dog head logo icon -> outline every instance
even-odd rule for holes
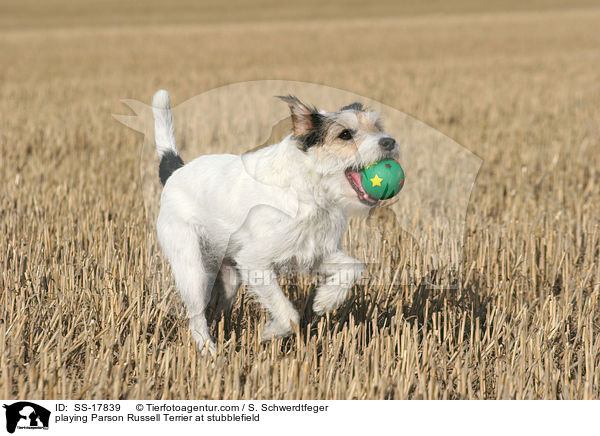
[[[410,181],[403,185],[401,194],[371,210],[377,218],[387,211],[396,233],[399,228],[415,248],[423,254],[423,264],[417,265],[410,281],[419,280],[435,272],[448,271],[460,272],[462,259],[461,249],[467,208],[474,183],[482,163],[480,158],[444,134],[400,111],[374,100],[342,90],[320,85],[300,82],[267,80],[237,83],[210,90],[173,107],[175,128],[180,134],[179,148],[187,159],[211,153],[232,153],[241,156],[240,172],[243,183],[238,183],[254,193],[256,207],[273,207],[293,217],[298,211],[297,192],[274,185],[265,185],[256,169],[246,162],[244,153],[281,140],[290,132],[289,111],[275,96],[293,94],[323,110],[334,110],[354,101],[358,101],[382,116],[385,130],[398,141],[399,159]],[[136,100],[122,100],[136,115],[112,115],[121,123],[145,135],[140,160],[141,186],[149,225],[154,228],[162,189],[156,173],[155,123],[152,106]],[[358,227],[354,232],[363,232],[363,240],[368,240],[374,253],[379,239],[383,239],[384,228],[374,225],[379,219],[370,219],[365,226]],[[239,228],[247,219],[249,210],[239,207],[230,227]],[[455,274],[444,274],[450,280],[440,286],[455,289]],[[381,258],[361,259],[374,264],[381,263]],[[285,166],[291,171],[297,170],[297,166]],[[317,153],[320,147],[313,147]]]
[[[6,428],[9,433],[14,433],[17,428],[22,429],[47,429],[49,425],[49,421],[51,412],[43,407],[31,402],[21,401],[23,402],[17,402],[10,405],[4,405],[6,416]]]

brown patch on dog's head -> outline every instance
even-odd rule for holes
[[[343,107],[338,111],[338,114],[344,112],[350,111],[354,113],[358,118],[359,124],[362,129],[366,131],[377,132],[383,132],[383,121],[378,113],[367,108],[363,104],[359,102],[354,103],[350,104]]]

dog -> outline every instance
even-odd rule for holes
[[[327,112],[308,105],[291,95],[278,97],[288,105],[291,114],[292,132],[280,142],[242,155],[220,154],[200,156],[185,165],[177,150],[168,92],[160,89],[153,98],[156,149],[160,160],[159,177],[163,185],[157,228],[159,242],[172,268],[176,286],[189,312],[191,333],[201,351],[215,353],[215,345],[210,336],[206,313],[212,302],[218,301],[219,312],[230,309],[242,282],[266,311],[269,317],[262,330],[262,340],[289,336],[299,322],[300,315],[277,283],[277,274],[290,269],[320,273],[324,279],[317,287],[312,310],[319,315],[331,312],[341,305],[363,272],[364,264],[342,252],[341,241],[350,215],[366,215],[379,202],[364,191],[361,184],[361,170],[371,162],[399,158],[399,148],[395,139],[384,131],[380,115],[358,103],[347,105],[335,112]]]

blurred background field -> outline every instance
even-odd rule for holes
[[[474,2],[335,2],[244,2],[72,1],[60,0],[44,2],[5,0],[0,5],[0,331],[0,396],[4,398],[202,398],[361,399],[600,398],[600,115],[600,3],[587,1]],[[143,137],[112,119],[111,113],[127,113],[119,99],[134,98],[149,103],[156,88],[168,88],[174,105],[210,89],[232,82],[279,79],[318,83],[354,92],[412,115],[457,141],[483,159],[467,213],[462,284],[456,293],[436,291],[414,284],[391,290],[389,286],[358,286],[349,302],[327,319],[306,321],[299,336],[268,344],[259,344],[260,311],[242,294],[231,315],[212,325],[221,351],[214,360],[197,353],[176,297],[163,300],[156,296],[174,293],[170,270],[156,246],[145,213],[139,167]],[[386,243],[394,266],[420,255],[399,233],[387,232]],[[303,282],[287,291],[297,306],[303,308],[311,286]],[[352,223],[347,238],[363,223]],[[354,242],[368,249],[367,239]]]

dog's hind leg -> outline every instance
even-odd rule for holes
[[[212,262],[204,262],[200,241],[201,236],[193,226],[161,210],[157,224],[157,229],[160,243],[171,265],[175,279],[176,286],[189,312],[191,333],[203,353],[207,350],[214,354],[215,346],[211,339],[206,318],[206,310],[210,300],[211,292],[216,276],[216,271],[212,271],[209,265]]]
[[[236,268],[231,265],[223,264],[220,269],[212,293],[212,298],[210,303],[210,307],[214,307],[214,314],[216,318],[231,310],[235,301],[241,282],[241,278]]]

